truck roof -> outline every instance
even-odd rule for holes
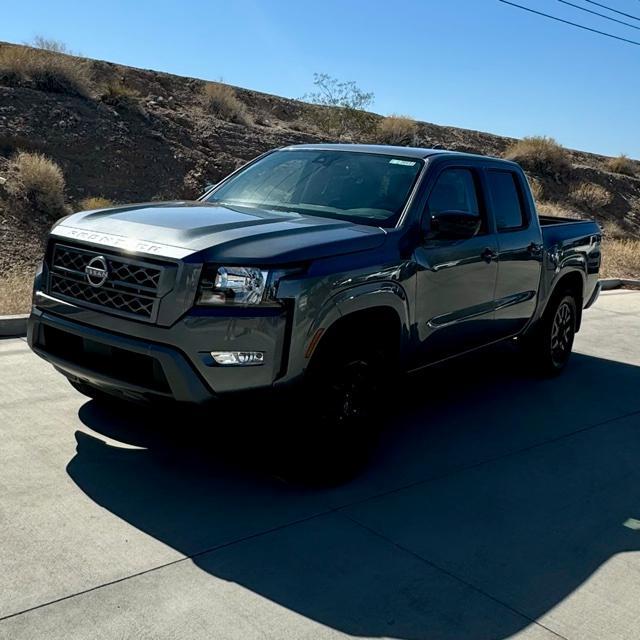
[[[344,143],[342,144],[304,144],[287,146],[282,150],[298,150],[302,149],[317,150],[330,150],[347,151],[368,153],[419,158],[423,159],[433,155],[444,154],[477,157],[488,157],[476,154],[472,154],[461,152],[438,149],[385,145]]]

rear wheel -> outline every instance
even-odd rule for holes
[[[546,375],[556,375],[562,372],[566,366],[570,358],[577,326],[577,304],[575,295],[570,290],[553,298],[533,334],[524,340],[529,354],[535,362],[539,371]]]

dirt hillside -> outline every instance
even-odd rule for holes
[[[330,135],[321,133],[311,107],[305,103],[234,87],[234,91],[248,117],[237,119],[214,112],[202,97],[205,81],[100,61],[62,56],[66,64],[83,73],[87,83],[84,91],[70,90],[37,73],[30,67],[16,69],[2,62],[3,53],[32,55],[31,48],[0,43],[0,245],[0,275],[31,267],[39,257],[42,238],[55,219],[46,212],[12,206],[5,187],[10,176],[10,160],[18,151],[41,152],[56,162],[62,169],[66,183],[65,194],[68,210],[76,210],[83,198],[100,196],[119,203],[160,199],[196,198],[208,183],[215,182],[242,163],[271,148],[296,143],[332,140]],[[606,157],[570,150],[571,171],[565,176],[533,171],[532,176],[547,209],[585,212],[604,222],[614,223],[619,232],[633,236],[640,235],[640,178],[609,172]],[[490,134],[418,122],[411,142],[415,145],[459,150],[501,156],[515,141]],[[575,196],[576,187],[586,183],[603,188],[608,195],[601,203],[580,202]],[[374,130],[366,134],[350,136],[354,142],[377,142]],[[38,50],[33,55],[55,56]],[[374,122],[382,117],[371,114]]]

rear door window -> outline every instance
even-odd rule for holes
[[[526,221],[521,190],[515,174],[509,171],[492,171],[487,172],[488,186],[498,231],[506,231],[520,229],[526,227]]]

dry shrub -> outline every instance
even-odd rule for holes
[[[408,145],[413,144],[417,133],[417,123],[411,117],[393,114],[380,120],[376,128],[376,139],[379,143],[394,145]]]
[[[112,80],[103,85],[100,99],[105,103],[114,106],[130,106],[136,103],[141,96],[138,91],[126,85],[123,80]]]
[[[575,212],[556,202],[537,202],[536,208],[539,215],[568,218],[579,219],[582,217],[580,213]]]
[[[65,182],[62,170],[54,161],[39,153],[20,152],[9,162],[9,177],[4,187],[6,191],[14,202],[23,205],[27,205],[37,211],[54,217],[58,217],[67,213],[64,196]]]
[[[525,169],[533,172],[550,174],[556,176],[567,173],[571,167],[566,150],[552,138],[544,136],[526,137],[512,144],[505,152],[504,158],[517,162]]]
[[[31,305],[32,291],[34,275],[34,269],[23,268],[14,270],[0,275],[0,315],[8,315],[28,313]]]
[[[604,236],[602,247],[602,263],[600,273],[600,277],[607,278],[619,278],[640,279],[640,239],[627,237],[627,238],[608,237]]]
[[[611,193],[601,186],[593,183],[582,183],[571,190],[569,197],[573,202],[590,210],[595,210],[606,206],[611,203],[613,198]]]
[[[631,176],[636,176],[637,172],[635,162],[622,153],[620,156],[608,159],[605,166],[611,172]]]
[[[33,48],[3,45],[0,49],[0,83],[10,86],[29,87],[42,91],[89,97],[91,89],[91,76],[87,63],[71,56]]]
[[[207,83],[203,89],[203,95],[206,106],[213,114],[220,118],[228,121],[246,125],[250,124],[251,120],[246,107],[238,98],[233,88],[226,85],[211,83]]]
[[[530,187],[531,192],[536,203],[541,203],[545,198],[545,193],[544,186],[541,181],[531,176],[526,176]]]
[[[111,207],[115,204],[112,201],[106,198],[98,196],[94,196],[92,197],[87,197],[83,199],[79,202],[79,206],[78,211],[84,211],[102,209]]]

